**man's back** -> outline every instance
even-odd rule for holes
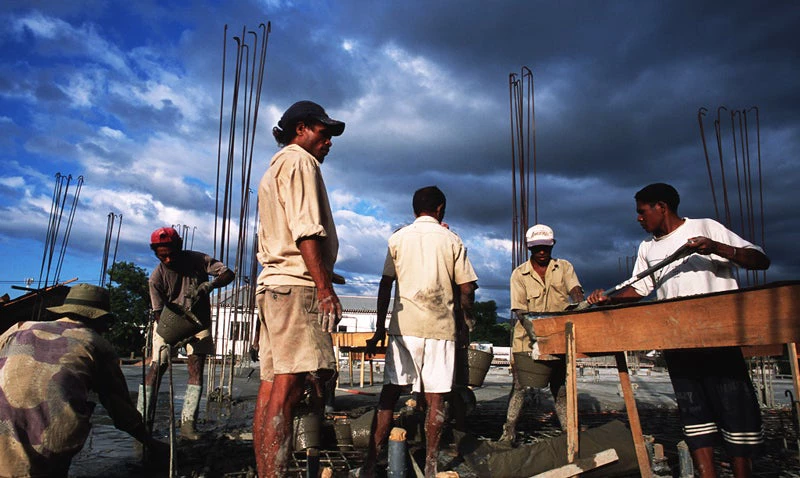
[[[414,223],[399,230],[389,240],[389,248],[383,274],[397,278],[397,284],[393,319],[389,328],[389,335],[407,335],[448,340],[453,340],[455,336],[454,305],[453,286],[478,280],[467,257],[466,249],[458,236],[442,226],[435,218],[428,216],[419,216]]]
[[[12,475],[36,471],[37,462],[28,463],[29,456],[41,456],[47,460],[61,455],[70,457],[80,450],[89,433],[93,406],[88,399],[88,390],[110,385],[98,379],[98,369],[109,366],[117,366],[116,356],[111,345],[97,333],[79,322],[66,319],[50,322],[25,322],[15,325],[0,337],[0,421],[12,423],[0,431],[0,475]],[[24,451],[33,448],[36,454]]]

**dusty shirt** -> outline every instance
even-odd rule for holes
[[[176,260],[169,268],[160,262],[152,272],[149,281],[151,303],[154,311],[161,311],[167,303],[175,303],[187,308],[191,307],[190,294],[198,284],[209,280],[209,275],[216,277],[229,270],[226,265],[206,254],[194,251],[180,251]],[[201,321],[210,323],[210,298],[206,295],[199,298],[198,303],[191,309]]]
[[[93,330],[79,322],[66,318],[51,322],[24,322],[14,325],[0,337],[0,476],[51,476],[53,470],[64,466],[82,447],[90,431],[90,418],[95,404],[89,401],[89,390],[95,391],[118,429],[130,432],[142,421],[130,399],[125,379],[118,365],[118,359],[110,343]]]
[[[535,271],[529,260],[517,267],[512,273],[510,281],[511,309],[517,311],[534,313],[564,311],[569,304],[569,292],[576,287],[580,287],[580,283],[571,263],[563,259],[557,259],[553,258],[548,265],[544,279]],[[514,337],[512,345],[512,352],[526,352],[531,351],[531,340],[520,323],[516,322],[514,329]]]
[[[383,271],[383,275],[397,279],[394,306],[387,334],[447,340],[456,340],[456,325],[454,313],[454,286],[477,281],[477,277],[467,255],[467,250],[458,236],[444,227],[434,218],[427,216],[419,216],[414,223],[399,230],[391,236]]]
[[[332,274],[338,251],[338,239],[325,185],[320,170],[320,163],[300,146],[288,145],[279,151],[273,158],[259,185],[258,194],[260,223],[258,233],[258,259],[263,268],[258,279],[259,291],[266,286],[287,285],[315,286],[297,245],[299,240],[314,237],[322,238],[321,244],[323,265]]]
[[[637,294],[645,297],[655,290],[658,300],[738,289],[738,285],[733,270],[736,265],[729,260],[715,254],[705,255],[694,253],[682,259],[677,260],[632,285]],[[664,259],[687,242],[689,238],[701,236],[738,248],[751,248],[763,252],[761,248],[743,239],[714,220],[708,219],[692,219],[686,218],[684,223],[668,235],[643,241],[640,245],[633,272],[633,276]]]

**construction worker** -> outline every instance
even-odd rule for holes
[[[436,476],[439,443],[446,419],[445,401],[452,391],[455,367],[457,332],[465,330],[472,317],[477,278],[461,239],[441,224],[445,214],[446,196],[437,186],[428,186],[415,191],[412,201],[415,222],[397,231],[390,237],[378,293],[376,330],[372,338],[367,340],[367,353],[374,353],[378,343],[383,344],[388,337],[383,387],[379,399],[378,409],[372,424],[370,443],[360,477],[375,477],[377,456],[386,444],[393,420],[394,409],[402,391],[408,386],[423,396],[427,410],[425,424],[426,450],[425,477]],[[394,308],[388,329],[385,324],[393,285],[396,281]],[[460,316],[456,317],[454,301],[460,300]]]
[[[148,425],[152,427],[158,388],[167,366],[168,353],[164,338],[156,330],[164,308],[175,304],[192,312],[207,327],[188,339],[186,347],[188,357],[187,362],[189,377],[182,408],[180,433],[183,438],[193,440],[200,438],[196,425],[203,383],[203,374],[206,355],[215,353],[215,348],[210,328],[211,320],[210,293],[213,289],[227,286],[234,278],[234,273],[225,264],[202,252],[183,250],[181,237],[173,227],[161,227],[151,234],[150,247],[160,261],[150,276],[149,285],[152,308],[154,313],[152,362],[146,377],[144,386],[140,385],[137,407],[147,418]],[[147,414],[144,413],[145,395],[147,399]],[[173,355],[177,354],[177,348],[172,348]],[[213,281],[209,281],[209,276],[214,276]]]
[[[253,439],[258,475],[262,477],[285,476],[291,450],[293,413],[302,400],[307,381],[313,383],[312,408],[320,417],[324,406],[324,391],[336,380],[336,363],[331,335],[342,316],[341,304],[333,288],[335,277],[333,270],[339,243],[321,167],[332,146],[332,138],[341,135],[346,123],[331,118],[319,104],[304,99],[290,106],[273,129],[273,136],[281,149],[272,158],[258,188],[260,226],[258,233],[258,259],[263,268],[259,275],[256,299],[259,308],[260,332],[259,338],[260,384],[253,425]]]
[[[594,290],[586,300],[591,304],[607,304],[639,301],[654,292],[659,300],[739,289],[733,268],[740,267],[750,270],[766,270],[771,263],[762,248],[743,239],[714,220],[681,217],[678,213],[680,198],[676,188],[664,183],[653,183],[635,193],[637,220],[643,229],[653,236],[640,244],[633,272],[634,277],[685,245],[691,249],[691,254],[664,267],[612,296],[606,296],[602,290]],[[740,347],[694,349],[664,350],[664,354],[679,409],[679,416],[698,476],[706,478],[716,477],[713,447],[722,443],[732,461],[732,471],[736,478],[752,477],[752,458],[761,452],[764,442],[762,422],[759,405]]]
[[[125,379],[112,345],[99,334],[107,330],[115,318],[111,312],[108,289],[86,284],[79,284],[70,289],[62,305],[46,309],[60,317],[53,321],[28,321],[15,324],[0,337],[0,476],[9,477],[35,476],[66,477],[72,459],[83,447],[91,428],[90,418],[95,404],[91,402],[89,392],[94,391],[118,429],[125,431],[144,444],[156,460],[165,464],[169,456],[169,446],[150,438],[141,417],[131,401]]]
[[[568,260],[552,258],[552,252],[555,242],[553,229],[543,224],[537,224],[526,230],[526,244],[530,254],[530,259],[516,268],[512,273],[510,281],[511,307],[517,318],[514,330],[512,353],[530,353],[537,367],[543,371],[543,375],[549,375],[547,381],[554,399],[556,412],[561,428],[566,430],[566,363],[564,357],[548,356],[540,356],[534,338],[531,321],[525,314],[563,311],[571,303],[580,303],[584,298],[584,293],[573,266]],[[514,363],[512,370],[514,378],[510,395],[506,421],[500,441],[513,442],[516,437],[516,425],[519,419],[525,399],[526,389],[520,383],[518,366]]]

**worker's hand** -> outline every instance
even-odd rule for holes
[[[693,238],[688,239],[687,243],[694,253],[695,252],[701,254],[706,255],[719,252],[719,247],[721,244],[713,240],[702,236],[692,237]]]
[[[208,281],[199,284],[196,288],[195,292],[197,296],[201,296],[209,294],[213,288],[212,283]]]
[[[383,347],[385,339],[385,329],[383,330],[375,332],[372,338],[366,340],[366,352],[367,356],[371,356],[377,354],[377,344],[380,343],[380,346]]]
[[[342,315],[342,308],[338,298],[331,287],[326,289],[318,289],[317,295],[318,301],[318,306],[319,322],[323,330],[330,333],[335,331],[335,327],[341,319]]]
[[[604,291],[602,289],[598,289],[594,291],[587,297],[586,301],[591,305],[609,303],[611,299],[608,296],[604,295]]]

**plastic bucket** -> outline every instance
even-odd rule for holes
[[[529,387],[542,388],[549,385],[550,377],[553,369],[544,361],[537,361],[531,358],[530,354],[523,352],[513,352],[515,367],[519,384],[524,387]]]
[[[156,331],[164,340],[168,344],[173,346],[180,342],[193,336],[206,328],[206,327],[191,311],[175,303],[167,303],[161,312]]]
[[[294,417],[293,423],[294,451],[301,451],[310,448],[319,448],[321,444],[320,434],[321,418],[319,415],[312,413],[306,413],[302,415]]]
[[[470,386],[482,386],[486,375],[490,367],[493,357],[492,353],[470,348],[466,350],[467,356],[467,361],[469,368],[469,373],[467,383]]]

